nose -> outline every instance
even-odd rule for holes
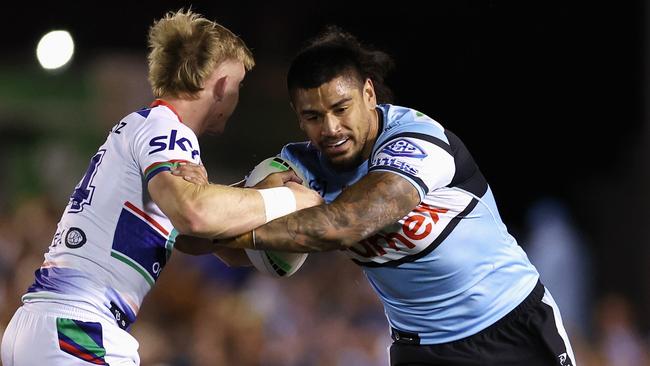
[[[324,117],[321,132],[322,135],[327,137],[332,136],[336,136],[340,132],[341,128],[340,122],[338,118],[327,113]]]

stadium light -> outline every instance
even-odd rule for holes
[[[44,35],[38,43],[36,50],[37,58],[40,64],[44,69],[51,70],[58,69],[66,65],[71,59],[74,53],[74,42],[69,32],[64,30],[54,30]]]

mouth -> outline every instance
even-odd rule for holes
[[[347,143],[351,140],[347,137],[341,139],[333,141],[329,141],[322,144],[323,149],[326,153],[331,154],[339,154],[347,150],[349,143]]]

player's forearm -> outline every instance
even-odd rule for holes
[[[216,249],[220,249],[211,239],[194,237],[185,235],[178,235],[175,240],[174,249],[189,255],[201,255],[213,253]]]
[[[185,198],[184,210],[192,217],[188,220],[189,224],[185,229],[184,234],[208,238],[220,238],[236,236],[266,223],[265,204],[259,192],[253,189],[245,189],[211,184],[202,186],[192,185]]]
[[[257,249],[265,249],[298,252],[314,252],[335,250],[350,247],[370,234],[367,229],[352,222],[356,219],[348,212],[344,212],[338,207],[331,205],[315,207],[303,210],[298,213],[279,218],[261,227],[256,230],[255,245]]]
[[[244,250],[240,249],[236,249],[220,247],[211,252],[229,267],[236,267],[251,266],[252,264],[250,260]]]
[[[328,205],[324,206],[318,206],[302,210],[296,213],[281,217],[255,229],[255,243],[253,243],[253,234],[249,232],[232,239],[226,239],[218,242],[219,245],[235,248],[242,248],[272,250],[295,252],[314,252],[327,251],[347,248],[371,234],[372,227],[351,224],[355,217],[337,205]]]
[[[274,220],[255,230],[255,248],[300,252],[326,251],[347,248],[372,235],[384,227],[395,222],[406,215],[419,203],[419,197],[417,191],[410,182],[392,173],[371,173],[354,185],[349,187],[331,204],[308,208]],[[252,248],[252,235],[247,234],[234,241],[225,241],[223,245]]]

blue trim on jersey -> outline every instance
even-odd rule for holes
[[[147,118],[149,114],[151,111],[151,109],[143,109],[135,112],[137,113],[142,116],[142,117]]]
[[[95,280],[91,275],[72,268],[46,267],[42,267],[35,271],[35,278],[34,283],[27,289],[27,294],[32,294],[41,292],[45,292],[58,294],[90,296],[94,298],[102,299],[103,294],[97,287]],[[39,298],[37,296],[29,297],[30,298]]]
[[[45,291],[58,293],[62,293],[59,282],[53,279],[57,278],[56,273],[58,269],[52,268],[40,268],[35,271],[35,280],[33,284],[28,288],[27,293]]]
[[[141,266],[156,280],[167,261],[167,238],[164,237],[147,223],[126,209],[122,209],[118,222],[116,226],[112,249],[130,258]]]
[[[145,184],[149,184],[148,183],[153,177],[162,172],[167,171],[171,171],[171,168],[168,166],[160,166],[147,174],[147,175],[145,178]]]

